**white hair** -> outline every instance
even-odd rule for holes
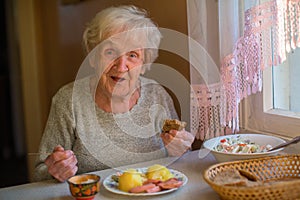
[[[158,54],[158,49],[162,36],[156,24],[148,17],[148,13],[144,10],[132,5],[125,5],[117,7],[110,7],[103,10],[96,14],[96,16],[88,23],[83,35],[83,41],[85,49],[87,53],[91,52],[95,47],[103,41],[107,39],[117,33],[138,30],[138,32],[145,34],[146,38],[146,43],[145,56],[145,63],[152,63],[157,58]]]

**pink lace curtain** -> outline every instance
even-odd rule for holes
[[[195,133],[198,139],[206,139],[217,136],[235,132],[239,130],[239,104],[241,100],[249,95],[253,94],[262,90],[262,72],[265,68],[282,63],[286,58],[286,53],[300,46],[300,0],[284,0],[236,1],[229,0],[225,1],[214,1],[218,6],[218,14],[220,20],[218,24],[219,32],[219,44],[217,48],[220,56],[220,63],[218,66],[220,78],[220,82],[210,83],[202,80],[204,76],[194,76],[191,74],[192,91],[191,100],[191,132]],[[208,1],[200,1],[193,0],[188,1],[189,15],[190,37],[205,45],[208,50],[207,42],[200,41],[198,36],[194,35],[201,33],[193,30],[197,29],[202,30],[204,26],[201,22],[206,20],[210,17],[207,14],[205,19],[198,18],[199,25],[195,20],[191,20],[192,16],[195,17],[194,12],[203,10],[212,9],[207,4]],[[193,74],[194,69],[199,67],[191,66]],[[201,31],[209,36],[208,32]]]

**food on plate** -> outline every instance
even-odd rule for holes
[[[216,175],[213,181],[217,184],[219,185],[230,186],[247,186],[245,187],[253,186],[257,186],[262,184],[262,182],[257,180],[256,176],[244,170],[239,170],[231,168],[232,169],[227,169],[221,172]]]
[[[214,150],[221,152],[230,153],[261,153],[266,152],[272,148],[272,146],[268,144],[261,146],[257,144],[256,144],[248,139],[243,138],[239,135],[236,137],[227,137],[220,140],[218,144],[214,147]]]
[[[143,183],[143,185],[132,188],[128,191],[131,193],[153,193],[158,192],[164,190],[168,190],[176,188],[179,188],[183,183],[183,181],[179,180],[176,178],[171,178],[165,181],[159,181],[150,183],[146,181],[146,182]]]
[[[163,189],[167,189],[178,188],[184,183],[181,181],[177,181],[179,180],[175,178],[171,178],[167,180],[160,183],[158,183],[158,186]]]
[[[187,123],[182,121],[180,121],[176,119],[166,119],[164,122],[162,130],[164,131],[162,132],[169,132],[171,130],[176,130],[180,131],[184,129],[186,127]]]
[[[129,169],[125,171],[119,176],[118,183],[119,183],[118,188],[123,191],[125,192],[129,192],[132,188],[143,185],[144,179],[142,173],[141,173],[134,169]]]
[[[146,175],[147,179],[156,180],[165,181],[169,179],[174,177],[174,176],[167,167],[164,167],[166,166],[155,164],[157,165],[153,165],[149,167],[146,173]]]
[[[153,193],[158,192],[163,190],[167,190],[171,189],[178,188],[183,184],[183,181],[176,178],[174,176],[168,168],[162,165],[155,164],[147,168],[143,173],[135,169],[128,169],[123,172],[118,173],[118,174],[111,177],[114,181],[118,183],[118,189],[125,192],[134,193]]]
[[[132,188],[128,191],[131,193],[142,193],[146,192],[148,193],[161,191],[161,189],[159,188],[160,187],[152,183],[147,183],[149,184],[143,184],[143,185]]]

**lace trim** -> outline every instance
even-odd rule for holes
[[[196,134],[196,138],[202,140],[222,135],[227,134],[230,130],[226,124],[225,117],[224,119],[225,113],[224,109],[225,107],[224,102],[226,101],[224,91],[225,91],[220,83],[212,84],[208,86],[203,84],[196,84],[192,85],[191,102],[191,132]]]

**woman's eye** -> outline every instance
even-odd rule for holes
[[[116,51],[113,49],[107,49],[104,51],[104,55],[107,57],[114,58],[116,55]]]
[[[138,54],[134,52],[130,52],[128,56],[131,58],[138,58]]]

